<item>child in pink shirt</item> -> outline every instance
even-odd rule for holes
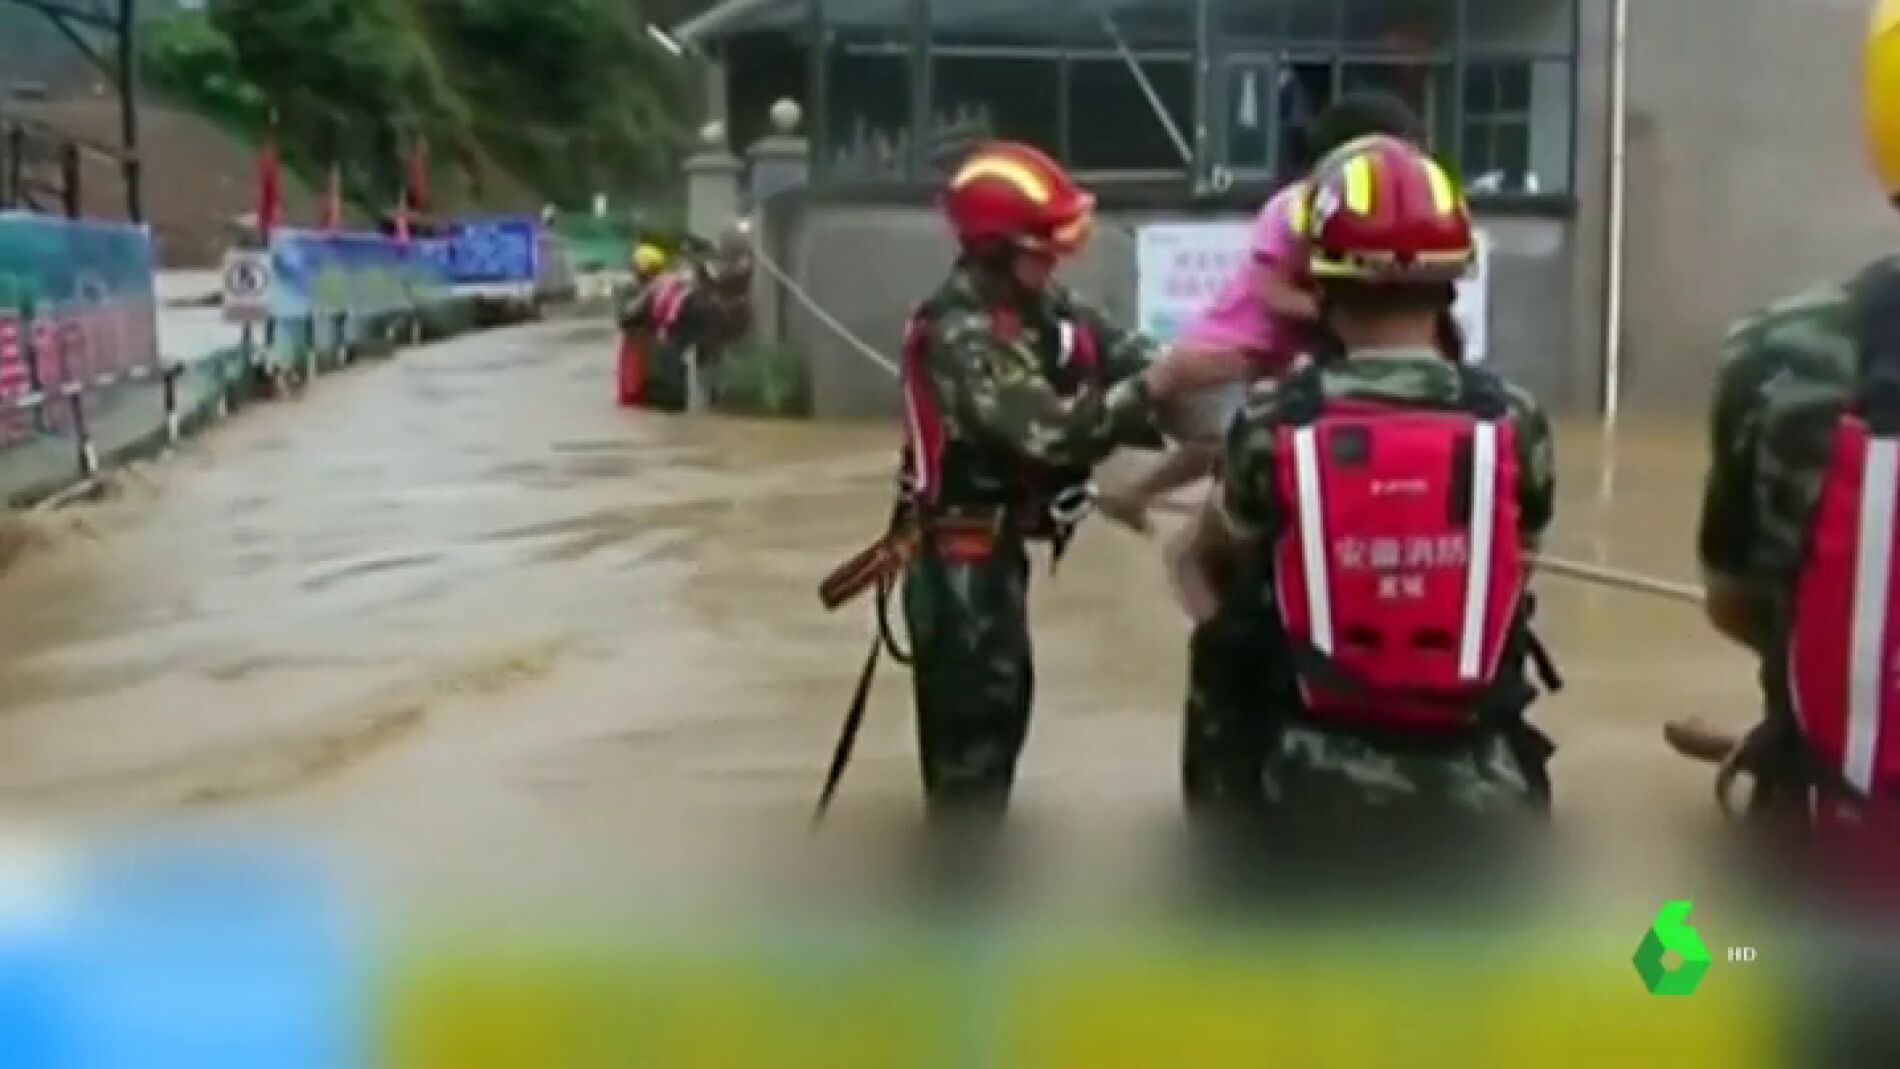
[[[1257,377],[1277,375],[1312,347],[1318,310],[1307,273],[1309,250],[1304,239],[1305,183],[1303,179],[1286,185],[1257,213],[1252,228],[1248,258],[1160,359],[1176,364],[1174,380],[1183,386],[1170,405],[1178,444],[1144,473],[1124,486],[1105,489],[1097,502],[1105,515],[1138,530],[1147,529],[1146,510],[1156,497],[1215,473],[1222,437],[1243,402],[1248,383]],[[1376,134],[1421,141],[1420,121],[1405,103],[1385,93],[1366,93],[1344,96],[1314,119],[1308,155],[1309,167],[1351,141]]]

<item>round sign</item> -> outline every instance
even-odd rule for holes
[[[268,271],[264,261],[256,258],[236,259],[227,267],[224,280],[226,291],[234,297],[244,298],[262,296],[267,289]]]

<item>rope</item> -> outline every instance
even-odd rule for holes
[[[829,313],[767,253],[758,237],[760,229],[755,222],[752,228],[753,237],[752,246],[756,260],[773,279],[793,296],[818,321],[854,350],[893,377],[899,374],[898,366],[882,353],[853,332]]]
[[[1540,570],[1571,579],[1688,604],[1701,605],[1704,599],[1704,591],[1696,585],[1653,577],[1606,567],[1546,556],[1540,556],[1535,559]]]

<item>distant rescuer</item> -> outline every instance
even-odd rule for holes
[[[1717,631],[1760,655],[1766,715],[1737,746],[1694,721],[1670,724],[1670,740],[1685,751],[1711,756],[1728,750],[1722,795],[1737,771],[1748,771],[1755,784],[1745,810],[1755,825],[1846,834],[1873,825],[1889,844],[1899,845],[1895,800],[1900,797],[1900,586],[1896,509],[1900,506],[1900,255],[1875,262],[1854,278],[1796,296],[1741,320],[1730,330],[1711,410],[1711,457],[1699,528],[1699,554],[1706,579],[1706,613]],[[1900,0],[1882,0],[1874,14],[1865,51],[1864,122],[1869,156],[1886,193],[1900,209]]]
[[[1051,279],[1057,266],[1082,248],[1091,227],[1094,200],[1043,152],[1022,143],[992,142],[978,146],[953,173],[941,203],[961,250],[948,280],[916,309],[908,325],[901,360],[905,437],[900,495],[890,534],[832,574],[820,594],[830,608],[875,584],[881,606],[898,569],[903,571],[903,613],[913,645],[913,682],[925,799],[931,825],[990,826],[1005,813],[1030,717],[1034,680],[1026,602],[1031,541],[1049,542],[1057,556],[1091,503],[1090,470],[1120,444],[1160,448],[1150,399],[1160,386],[1147,371],[1155,349],[1147,339],[1114,326]],[[862,707],[863,684],[846,732],[847,741]],[[834,766],[834,778],[849,750],[846,741]]]
[[[1529,559],[1554,512],[1553,450],[1547,419],[1531,397],[1486,370],[1465,364],[1443,328],[1455,286],[1475,262],[1474,231],[1463,197],[1438,163],[1400,139],[1378,137],[1350,143],[1317,166],[1310,183],[1306,235],[1325,339],[1318,355],[1279,380],[1258,382],[1228,438],[1218,496],[1192,521],[1175,586],[1198,626],[1194,640],[1249,643],[1250,658],[1230,652],[1201,661],[1245,668],[1193,681],[1183,758],[1190,812],[1204,828],[1265,816],[1271,826],[1322,831],[1383,814],[1426,819],[1539,815],[1548,807],[1548,741],[1526,722],[1533,663],[1555,682],[1530,630]],[[1267,619],[1226,635],[1222,598],[1245,599]]]
[[[692,407],[695,383],[702,398],[713,394],[709,381],[726,351],[751,329],[750,290],[755,258],[750,227],[742,220],[727,226],[704,256],[686,257],[680,265],[657,274],[622,307],[618,320],[627,337],[620,377],[620,401],[676,413]]]

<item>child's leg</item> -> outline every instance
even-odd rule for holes
[[[1157,362],[1167,365],[1180,391],[1187,392],[1246,381],[1255,375],[1253,362],[1241,351],[1226,347],[1216,348],[1189,344],[1172,347]]]

